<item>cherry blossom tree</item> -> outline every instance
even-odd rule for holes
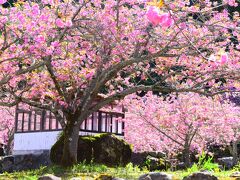
[[[196,151],[200,153],[208,147],[206,146],[210,144],[219,145],[228,145],[232,142],[237,142],[240,137],[240,115],[239,117],[240,108],[229,102],[224,104],[215,97],[214,99],[192,93],[180,94],[176,97],[172,96],[165,98],[148,93],[145,97],[141,98],[135,95],[125,99],[129,113],[126,116],[126,127],[125,132],[126,140],[134,145],[135,151],[149,151],[153,150],[158,151],[164,151],[169,154],[182,152],[184,161],[187,166],[190,164],[190,152]]]
[[[0,121],[0,142],[1,142],[6,145],[6,154],[11,154],[13,142],[14,134],[14,117],[15,113],[14,108],[2,108],[1,106],[0,111],[1,118]]]
[[[176,92],[197,92],[201,94],[214,95],[227,90],[222,85],[222,79],[226,80],[225,86],[232,86],[239,88],[236,82],[238,78],[239,56],[238,47],[229,46],[227,53],[224,48],[229,45],[231,36],[229,30],[239,39],[238,21],[230,19],[226,10],[215,11],[215,6],[236,5],[235,1],[227,1],[220,5],[215,5],[206,0],[202,2],[201,6],[189,6],[187,1],[179,0],[167,3],[156,1],[150,2],[143,0],[134,1],[130,0],[96,0],[92,1],[86,0],[72,1],[44,0],[40,3],[30,2],[18,3],[13,7],[6,9],[0,7],[0,27],[1,31],[0,38],[0,106],[13,106],[21,102],[36,107],[49,110],[54,113],[64,129],[64,147],[62,161],[63,166],[72,166],[77,161],[77,144],[80,125],[90,114],[132,93],[152,91],[162,94]],[[207,18],[202,21],[192,18],[195,13]],[[96,103],[96,98],[100,93],[106,95]],[[6,0],[1,0],[1,4],[6,3]]]

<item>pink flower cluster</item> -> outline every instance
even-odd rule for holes
[[[7,143],[9,138],[10,132],[14,127],[14,119],[15,111],[15,107],[11,108],[6,108],[0,107],[0,113],[1,117],[0,122],[0,142],[3,143]]]
[[[65,22],[63,20],[59,18],[56,19],[56,24],[59,28],[70,27],[72,26],[72,22],[73,21],[69,20]]]
[[[0,4],[3,4],[7,2],[7,0],[0,0]]]
[[[160,14],[158,9],[154,7],[151,6],[148,11],[146,15],[147,15],[148,20],[154,25],[156,26],[159,25],[163,27],[167,28],[173,25],[174,22],[172,18],[170,13],[166,13]]]
[[[131,96],[125,99],[125,106],[128,110],[125,120],[126,125],[125,132],[125,137],[128,142],[134,145],[135,151],[150,151],[154,150],[158,151],[173,152],[177,153],[183,149],[184,144],[188,144],[191,149],[200,152],[205,149],[207,143],[221,144],[225,145],[240,138],[240,132],[238,129],[240,128],[240,119],[238,115],[240,111],[240,108],[230,103],[222,103],[217,99],[212,99],[192,93],[180,94],[175,100],[175,97],[171,97],[171,101],[162,98],[149,93],[142,98],[135,96]],[[190,137],[193,141],[188,141]]]

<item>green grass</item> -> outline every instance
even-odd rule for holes
[[[73,177],[80,177],[86,180],[93,180],[101,175],[106,174],[112,176],[131,180],[138,179],[139,176],[148,172],[148,169],[141,169],[136,166],[134,166],[130,163],[125,167],[113,167],[111,168],[104,165],[90,164],[81,163],[71,168],[65,169],[58,166],[45,167],[41,167],[40,169],[30,171],[26,171],[9,173],[4,173],[0,176],[0,180],[9,180],[13,179],[22,180],[37,180],[39,176],[46,174],[53,174],[57,176],[62,177],[62,179],[69,179]],[[198,166],[194,166],[184,171],[165,171],[168,173],[173,175],[175,180],[180,180],[184,177],[192,173],[200,170]],[[218,170],[213,172],[214,175],[218,176],[220,180],[234,180],[234,178],[229,178],[230,174],[239,170],[237,166],[236,168],[230,171],[222,171]]]
[[[140,170],[136,165],[135,167],[131,164],[129,164],[125,167],[113,167],[111,168],[104,165],[80,163],[71,168],[64,169],[60,166],[42,167],[40,169],[34,170],[25,171],[9,173],[4,173],[0,176],[0,180],[12,179],[25,180],[35,180],[40,176],[44,175],[45,174],[53,174],[57,176],[61,177],[64,179],[69,179],[73,177],[84,177],[88,180],[94,179],[98,177],[99,175],[103,174],[107,174],[115,177],[119,177],[127,179],[137,179],[140,175],[149,172],[146,170]]]
[[[234,180],[234,178],[230,178],[229,176],[234,172],[237,172],[233,170],[229,170],[231,171],[223,171],[217,172],[213,172],[213,174],[219,178],[221,180],[227,180],[229,179]],[[171,172],[173,171],[167,171],[167,173],[172,174],[174,175],[175,179],[180,179],[180,180],[184,177],[189,175],[195,172],[199,172],[198,171],[190,172],[186,170],[187,171],[177,171]]]

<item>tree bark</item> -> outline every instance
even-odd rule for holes
[[[233,163],[235,166],[238,162],[238,152],[237,145],[239,141],[234,141],[232,144],[232,149]]]
[[[9,128],[8,137],[8,141],[6,145],[6,155],[8,155],[12,154],[12,148],[14,137],[14,128],[10,129]]]
[[[77,163],[77,157],[78,143],[80,126],[79,123],[76,123],[77,117],[73,116],[68,116],[67,118],[66,116],[67,122],[66,126],[63,132],[64,140],[63,154],[61,162],[61,165],[64,167],[70,167]]]
[[[183,151],[183,161],[185,165],[187,168],[190,167],[190,151],[189,147],[185,147]]]

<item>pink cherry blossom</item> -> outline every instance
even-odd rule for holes
[[[165,13],[159,16],[160,22],[159,22],[162,27],[166,27],[167,28],[173,25],[173,21],[174,23],[173,19],[172,19],[170,14],[169,13]]]
[[[0,4],[3,4],[7,2],[7,0],[0,0]]]
[[[173,19],[172,19],[170,14],[168,13],[166,13],[160,14],[158,9],[151,6],[148,11],[146,15],[147,15],[148,20],[154,25],[155,25],[155,26],[160,24],[163,27],[170,27],[173,23]]]
[[[44,43],[45,41],[45,37],[41,35],[40,35],[35,38],[36,42],[40,43]]]
[[[227,63],[228,59],[227,53],[226,55],[225,53],[221,55],[221,65],[223,65]]]
[[[154,25],[158,25],[160,22],[160,18],[156,8],[155,8],[151,6],[148,11],[146,15],[147,15],[148,20]]]
[[[231,36],[229,32],[229,27],[238,40],[239,38],[239,30],[236,18],[232,21],[227,10],[217,11],[215,5],[209,4],[208,0],[203,2],[205,8],[189,7],[184,0],[169,1],[160,9],[152,6],[147,10],[149,3],[143,0],[136,1],[124,0],[119,1],[111,0],[79,1],[79,3],[72,3],[56,0],[46,0],[42,2],[26,2],[12,8],[0,8],[0,29],[2,33],[0,37],[0,91],[7,94],[0,97],[0,105],[8,106],[19,102],[19,101],[42,108],[48,108],[55,112],[65,112],[68,119],[62,123],[76,129],[73,134],[66,136],[78,136],[77,124],[81,124],[91,113],[118,101],[130,94],[138,92],[156,90],[160,93],[195,92],[202,94],[218,94],[223,90],[227,90],[231,87],[240,88],[239,80],[240,58],[239,51],[229,43]],[[147,142],[139,146],[138,149],[154,147],[158,137],[151,139],[142,135],[136,138],[138,142]],[[202,13],[202,11],[212,14],[201,23],[188,15],[194,13]],[[152,106],[148,110],[149,114],[143,114],[147,118],[157,122],[158,118],[152,114],[165,113]],[[175,125],[179,123],[175,113],[175,118],[171,118],[172,122],[160,118],[164,126]],[[222,85],[213,81],[223,77],[227,81]],[[105,97],[99,102],[95,102],[96,97],[104,92]],[[64,160],[76,159],[76,154],[66,153],[69,157]],[[225,53],[225,47],[228,47],[227,57],[221,57],[219,52]],[[151,133],[151,129],[143,130],[143,134]],[[191,108],[191,113],[198,112],[198,108]],[[219,129],[223,129],[221,125],[214,121]],[[222,138],[216,138],[216,142],[221,143]],[[181,131],[186,130],[187,126],[181,126]],[[136,104],[134,110],[142,110]],[[197,121],[199,125],[204,126],[203,121]],[[193,118],[188,118],[185,123],[191,122]],[[194,143],[192,147],[203,148]],[[200,108],[199,110],[208,112],[208,109]],[[64,149],[71,147],[66,143]],[[164,144],[163,148],[167,149],[168,144]],[[162,137],[163,141],[167,141],[167,137]],[[187,116],[186,114],[177,113],[178,115]],[[226,39],[219,41],[219,37]],[[213,132],[206,127],[206,131]],[[229,131],[232,138],[233,131]],[[204,117],[202,112],[199,117]],[[203,146],[205,143],[198,142]],[[81,117],[74,119],[70,117]],[[227,135],[221,132],[224,137]],[[154,100],[150,98],[154,105]],[[186,106],[186,111],[190,107]],[[141,122],[143,127],[145,122]],[[168,117],[167,113],[163,114]],[[169,106],[160,101],[164,105]]]
[[[56,19],[56,24],[58,27],[63,28],[65,25],[65,23],[59,18]]]
[[[135,151],[163,151],[171,155],[173,155],[183,151],[186,144],[189,146],[190,150],[196,150],[200,153],[207,148],[207,144],[211,144],[228,145],[230,142],[240,138],[240,131],[238,130],[240,127],[240,120],[238,116],[240,108],[229,102],[222,103],[217,99],[213,99],[191,93],[178,95],[178,97],[169,97],[165,99],[161,97],[156,96],[149,93],[145,97],[141,98],[134,96],[127,97],[125,100],[125,105],[128,110],[125,121],[126,125],[125,134],[128,142],[134,145]],[[189,138],[193,140],[189,142]]]
[[[7,144],[7,153],[11,153],[11,151],[13,143],[12,138],[13,140],[14,132],[14,123],[15,117],[14,119],[15,112],[15,108],[2,108],[1,106],[0,111],[1,118],[0,129],[0,142],[5,144],[6,146]]]
[[[66,23],[66,27],[71,27],[72,25],[72,21],[71,20],[67,20]]]

